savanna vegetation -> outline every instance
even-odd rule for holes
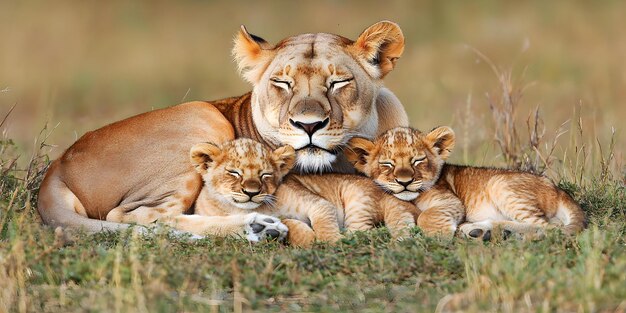
[[[623,120],[626,116],[626,41],[622,29],[626,28],[626,5],[620,1],[537,1],[508,3],[492,1],[392,1],[384,4],[372,1],[260,2],[76,2],[0,1],[0,250],[0,312],[123,311],[388,311],[626,312],[626,170]],[[495,238],[488,243],[455,238],[451,241],[427,238],[414,228],[412,238],[395,243],[384,228],[349,236],[336,246],[318,245],[311,249],[297,249],[273,242],[252,245],[240,238],[208,238],[194,241],[158,231],[147,238],[130,232],[78,236],[70,243],[61,232],[42,225],[36,212],[37,190],[48,164],[83,133],[127,116],[189,100],[220,98],[244,93],[250,88],[238,77],[229,53],[232,37],[240,24],[271,42],[295,33],[324,31],[355,37],[363,28],[382,18],[399,22],[406,36],[406,52],[386,82],[406,106],[413,126],[422,129],[448,124],[456,130],[458,143],[451,162],[516,168],[547,174],[580,203],[588,216],[588,228],[577,237],[567,237],[555,231],[538,241]]]

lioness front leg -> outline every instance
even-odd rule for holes
[[[267,215],[255,213],[224,216],[213,216],[187,215],[183,214],[187,209],[187,199],[175,196],[169,196],[164,199],[155,203],[151,206],[142,205],[147,201],[126,204],[111,210],[106,217],[107,221],[129,223],[135,223],[143,225],[148,225],[158,222],[192,234],[201,236],[210,235],[223,237],[231,235],[245,236],[250,242],[256,242],[268,238],[276,238],[283,241],[287,234],[287,227],[277,218]]]
[[[209,235],[222,237],[231,236],[244,236],[251,242],[257,242],[266,239],[276,239],[280,241],[284,240],[288,233],[288,227],[281,222],[278,218],[267,215],[256,213],[222,216],[181,215],[175,216],[168,216],[158,221],[180,230],[186,231],[198,235]]]

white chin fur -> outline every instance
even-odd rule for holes
[[[415,199],[419,196],[419,192],[403,191],[402,192],[394,194],[395,197],[401,200],[406,201],[411,201]]]
[[[308,173],[319,173],[328,171],[332,169],[332,163],[336,161],[336,156],[328,152],[321,150],[313,150],[306,149],[297,152],[296,165],[297,169],[303,172]]]
[[[238,208],[248,210],[252,210],[258,208],[261,204],[250,201],[246,202],[240,202],[232,201],[232,204]]]

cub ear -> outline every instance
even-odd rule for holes
[[[388,21],[381,21],[365,29],[356,41],[353,46],[356,50],[356,54],[365,60],[369,65],[365,67],[372,77],[381,79],[387,75],[390,71],[394,69],[395,64],[402,54],[404,49],[404,36],[399,26],[395,23]]]
[[[262,65],[270,61],[273,55],[272,46],[263,39],[248,32],[246,28],[242,25],[239,32],[234,39],[234,45],[232,53],[237,63],[240,72],[247,81],[253,84],[258,83],[264,67]]]
[[[282,176],[286,175],[293,167],[295,163],[296,155],[294,148],[288,145],[287,145],[276,148],[272,153],[272,159],[279,169],[281,177]]]
[[[443,160],[447,159],[451,152],[455,144],[455,135],[453,130],[449,127],[445,126],[441,126],[434,129],[429,133],[425,137],[426,141],[435,152],[440,155]]]
[[[222,156],[222,152],[220,147],[215,144],[211,143],[201,143],[195,145],[191,148],[190,155],[190,159],[192,164],[198,172],[202,174],[205,173],[208,167],[209,163],[215,162],[220,160]]]
[[[356,170],[369,176],[371,173],[367,170],[368,158],[372,154],[375,147],[375,144],[371,141],[367,139],[358,137],[354,137],[348,141],[347,145],[349,149],[345,149],[344,153],[349,162],[352,163]]]

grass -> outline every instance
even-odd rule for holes
[[[256,311],[384,311],[626,312],[626,171],[622,119],[625,112],[623,45],[624,2],[533,1],[510,3],[483,1],[420,2],[398,1],[382,5],[374,1],[297,3],[281,1],[261,5],[247,2],[160,2],[149,5],[139,2],[0,2],[0,113],[5,115],[0,124],[0,312],[114,311],[118,312],[191,311],[227,312]],[[382,18],[400,22],[408,43],[403,57],[386,82],[405,104],[413,125],[425,130],[437,125],[451,125],[457,131],[458,143],[452,162],[511,167],[547,174],[580,202],[588,217],[588,228],[572,239],[554,231],[539,241],[495,240],[487,243],[456,239],[449,241],[426,238],[415,228],[413,238],[392,243],[385,228],[350,236],[337,246],[319,245],[306,251],[274,243],[251,244],[236,238],[190,241],[160,232],[144,238],[131,233],[106,233],[80,236],[70,244],[60,232],[41,225],[35,206],[38,189],[50,160],[83,133],[123,117],[187,100],[225,97],[243,93],[249,88],[237,76],[229,54],[231,37],[241,24],[272,42],[290,34],[312,31],[333,32],[355,37],[364,27]]]
[[[0,280],[3,286],[0,296],[0,311],[64,311],[199,311],[224,312],[246,310],[273,311],[432,311],[436,309],[474,311],[617,311],[626,309],[626,207],[626,191],[623,185],[609,184],[571,190],[590,217],[590,227],[577,237],[568,238],[556,232],[539,241],[496,240],[486,243],[456,239],[448,242],[424,237],[416,228],[413,238],[398,242],[390,242],[389,234],[384,228],[351,236],[335,247],[320,245],[308,250],[288,247],[278,243],[249,244],[245,240],[210,238],[192,242],[160,233],[147,237],[139,237],[131,233],[105,233],[83,237],[68,245],[51,229],[41,226],[34,209],[18,211],[16,206],[2,212],[3,230],[0,246]]]

